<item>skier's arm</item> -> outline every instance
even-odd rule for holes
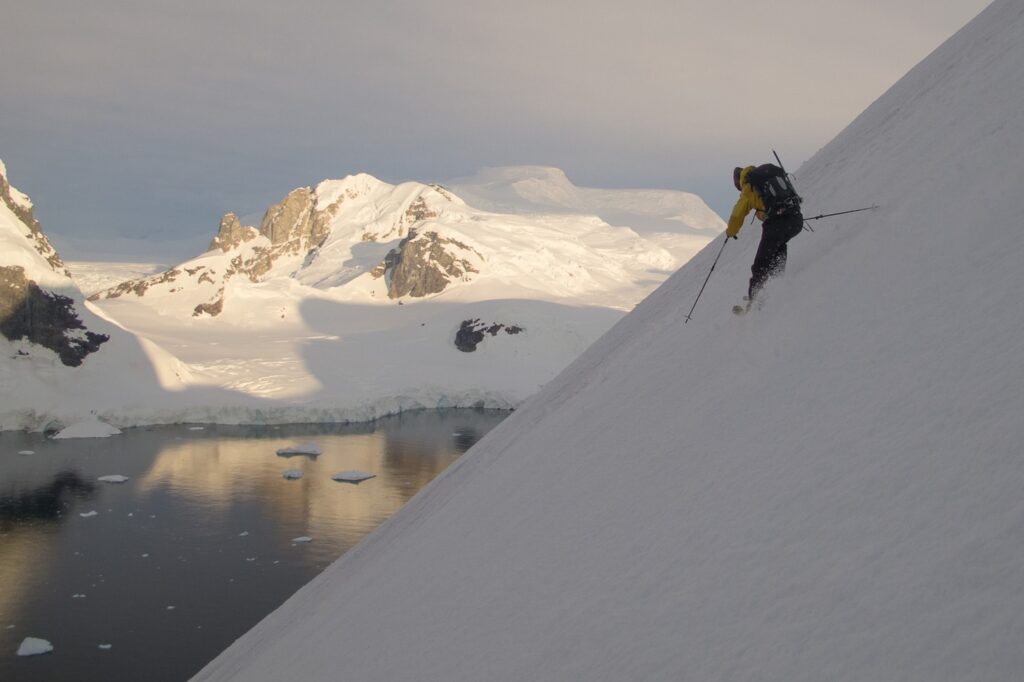
[[[741,228],[746,217],[753,208],[749,200],[746,192],[741,192],[728,221],[726,233],[728,238],[733,238],[737,236]]]

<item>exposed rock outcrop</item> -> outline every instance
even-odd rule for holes
[[[89,300],[98,300],[101,298],[116,298],[122,295],[130,293],[140,296],[144,296],[147,290],[151,287],[160,284],[176,281],[178,277],[182,274],[182,271],[176,268],[172,269],[144,279],[126,281],[106,291],[97,293],[89,297]]]
[[[484,340],[486,335],[496,336],[502,331],[509,335],[516,335],[524,331],[522,327],[515,325],[507,325],[500,323],[485,324],[478,319],[470,319],[462,322],[456,334],[454,342],[457,349],[463,352],[474,352],[479,344]]]
[[[208,251],[219,249],[223,252],[227,252],[245,242],[250,241],[258,236],[258,232],[251,226],[242,226],[238,217],[234,212],[228,212],[222,217],[218,233],[211,242]]]
[[[394,299],[405,296],[422,297],[442,292],[452,281],[467,279],[471,273],[479,272],[465,255],[475,255],[482,259],[479,253],[467,245],[456,240],[442,237],[435,231],[426,231],[420,234],[411,229],[409,236],[402,240],[397,248],[390,251],[382,262],[370,273],[376,277],[388,276],[388,297]]]
[[[109,336],[88,331],[79,318],[71,298],[43,290],[33,281],[27,278],[24,268],[17,266],[1,266],[0,271],[0,331],[8,340],[15,341],[24,339],[54,351],[64,365],[75,367],[81,365],[85,357],[98,350],[101,345],[109,340]]]

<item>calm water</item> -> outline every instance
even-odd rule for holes
[[[108,439],[50,440],[38,434],[0,433],[0,680],[185,680],[388,517],[507,415],[506,411],[454,410],[411,413],[358,426],[186,427],[137,428]],[[15,654],[24,637],[49,639],[55,651],[41,656],[19,657]],[[275,455],[278,448],[314,442],[323,453],[316,457]],[[378,476],[357,485],[332,481],[332,473],[358,469]],[[122,484],[100,482],[98,477],[119,474],[130,478]],[[301,480],[285,480],[281,474],[289,468],[303,471]],[[293,542],[304,535],[311,542]]]

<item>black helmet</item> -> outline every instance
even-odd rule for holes
[[[734,185],[737,190],[741,190],[740,176],[743,169],[740,167],[735,167],[733,173],[733,179]]]

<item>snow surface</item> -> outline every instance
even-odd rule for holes
[[[336,473],[331,477],[334,481],[357,483],[376,477],[376,474],[361,471],[351,470],[348,470]]]
[[[92,417],[78,422],[63,429],[51,438],[56,439],[91,438],[105,438],[121,434],[120,430],[103,422],[96,418]]]
[[[26,637],[20,645],[17,651],[17,656],[28,656],[39,655],[51,652],[55,649],[48,640],[32,637]]]
[[[792,242],[788,272],[770,285],[764,309],[740,318],[729,311],[745,289],[759,234],[749,226],[726,248],[689,325],[683,322],[721,244],[712,244],[370,536],[209,664],[195,680],[432,680],[571,680],[1002,681],[1020,678],[1024,665],[1024,456],[1024,380],[1023,233],[1019,201],[1024,153],[1024,3],[998,0],[888,91],[796,173],[809,215],[878,203],[882,209],[821,222]]]
[[[299,455],[316,456],[322,454],[319,446],[312,443],[308,443],[281,448],[276,451],[276,455],[283,456]]]

